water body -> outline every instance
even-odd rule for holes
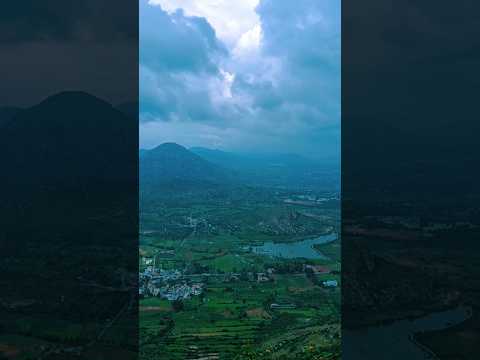
[[[264,242],[264,245],[251,247],[254,253],[275,257],[292,259],[290,258],[320,259],[327,259],[327,257],[312,247],[315,245],[320,244],[324,244],[335,241],[337,238],[337,233],[329,233],[331,234],[322,235],[315,238],[295,242],[285,243]]]
[[[471,315],[471,308],[463,307],[441,312],[431,314],[421,318],[413,320],[400,320],[388,325],[371,327],[357,330],[344,330],[342,334],[343,348],[342,352],[345,359],[367,360],[383,360],[388,359],[397,360],[416,360],[437,359],[437,357],[429,350],[414,342],[412,338],[413,334],[424,331],[428,331],[441,330],[458,324],[466,320]]]

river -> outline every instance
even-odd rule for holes
[[[293,242],[285,243],[266,242],[260,246],[255,246],[251,247],[252,251],[255,253],[274,257],[285,258],[294,258],[317,259],[327,259],[327,257],[313,247],[314,245],[323,244],[335,241],[337,238],[337,233],[328,233],[330,234],[321,235],[315,238]]]
[[[471,308],[462,307],[435,313],[413,320],[400,320],[388,325],[369,327],[357,330],[344,330],[342,334],[343,348],[343,353],[342,357],[345,359],[368,360],[406,360],[414,360],[437,359],[431,351],[414,342],[413,335],[418,332],[440,330],[456,325],[466,320],[471,315]]]

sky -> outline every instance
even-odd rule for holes
[[[140,0],[140,147],[151,148],[164,142],[176,142],[188,147],[199,146],[230,151],[284,153],[296,153],[317,157],[340,157],[340,0],[307,0],[285,1],[263,0]]]
[[[136,102],[138,97],[138,8],[136,3],[113,0],[86,0],[71,2],[60,0],[39,1],[35,0],[3,2],[0,14],[0,68],[4,70],[1,74],[0,89],[0,106],[11,106],[28,107],[36,104],[47,97],[66,90],[82,90],[116,105],[125,102]]]

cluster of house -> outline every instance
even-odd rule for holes
[[[158,270],[158,271],[151,266],[147,266],[143,273],[140,273],[140,277],[139,296],[151,296],[160,297],[172,301],[186,299],[191,298],[189,297],[200,295],[203,290],[203,284],[189,284],[185,281],[182,281],[183,275],[179,270]]]
[[[156,269],[152,266],[147,266],[144,271],[144,272],[140,274],[141,277],[154,281],[174,281],[179,279],[182,277],[182,273],[178,270],[164,270],[162,269],[158,270]]]
[[[202,284],[193,284],[181,283],[183,284],[178,284],[159,286],[154,285],[156,284],[151,284],[147,287],[148,293],[152,296],[160,297],[171,301],[187,299],[193,296],[196,296],[201,294],[203,290]]]

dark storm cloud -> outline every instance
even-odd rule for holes
[[[186,121],[193,119],[198,122],[207,119],[214,119],[218,117],[212,103],[208,90],[208,82],[219,73],[218,64],[218,58],[226,56],[227,51],[217,39],[214,30],[205,19],[197,17],[186,17],[180,10],[170,16],[158,6],[148,5],[146,1],[141,1],[140,6],[140,80],[141,112],[143,121],[156,120],[167,121],[180,119]]]
[[[377,156],[375,174],[394,177],[395,173],[402,174],[396,180],[406,181],[402,176],[407,173],[442,174],[430,182],[443,181],[446,176],[455,173],[445,162],[448,158],[456,166],[466,159],[475,157],[480,125],[477,119],[479,78],[476,74],[480,61],[480,48],[479,5],[476,1],[462,0],[454,3],[427,1],[418,2],[414,1],[401,2],[376,0],[366,3],[350,1],[344,7],[342,28],[343,74],[343,119],[342,140],[345,147],[343,153],[347,170],[366,162],[356,160]],[[407,165],[421,164],[416,168],[407,169]],[[356,174],[362,174],[366,169],[358,168]]]
[[[402,116],[404,122],[412,118],[409,108],[421,101],[430,103],[429,113],[439,110],[439,118],[445,118],[445,111],[458,112],[458,106],[462,99],[458,97],[455,88],[461,79],[470,78],[473,86],[476,80],[471,75],[479,64],[480,33],[478,7],[474,1],[463,0],[455,3],[426,1],[418,2],[410,1],[399,3],[392,1],[374,1],[367,4],[356,4],[349,2],[344,12],[343,31],[344,54],[343,58],[346,83],[352,85],[361,83],[365,92],[374,91],[381,96],[375,107],[379,111],[390,113],[389,108],[394,105],[398,111],[394,116],[397,120],[385,119],[386,122],[396,122]],[[435,101],[448,93],[450,100],[439,104]],[[361,102],[362,94],[355,94],[356,99]],[[421,122],[416,121],[414,125],[421,126]],[[363,108],[368,111],[370,103]]]
[[[164,71],[175,72],[181,71],[196,72],[202,71],[215,72],[216,68],[213,57],[217,55],[224,55],[226,51],[216,38],[214,30],[204,18],[194,17],[186,17],[180,10],[170,16],[160,8],[147,5],[145,1],[140,2],[140,34],[141,38],[140,59],[141,64],[156,72]]]
[[[3,3],[0,13],[0,64],[2,71],[0,82],[0,105],[30,106],[55,93],[66,90],[84,90],[114,103],[136,100],[138,91],[138,7],[136,2],[107,0],[65,1],[60,0],[40,1],[11,1]]]
[[[103,40],[112,40],[122,38],[137,38],[137,20],[132,15],[132,4],[127,1],[105,1],[89,0],[75,1],[53,0],[43,1],[27,0],[25,1],[9,1],[2,5],[2,9],[0,13],[0,41],[14,43],[42,41],[68,41],[81,39],[98,41]]]
[[[257,112],[258,120],[268,124],[272,130],[272,136],[283,138],[284,148],[317,155],[326,154],[335,156],[338,152],[340,139],[339,135],[340,121],[340,10],[339,3],[335,1],[326,1],[302,0],[294,2],[278,2],[266,0],[260,2],[257,11],[260,17],[263,32],[261,54],[264,59],[273,59],[278,68],[271,78],[264,78],[259,74],[249,81],[249,74],[239,74],[234,84],[234,91],[249,93],[253,99],[252,107]]]

